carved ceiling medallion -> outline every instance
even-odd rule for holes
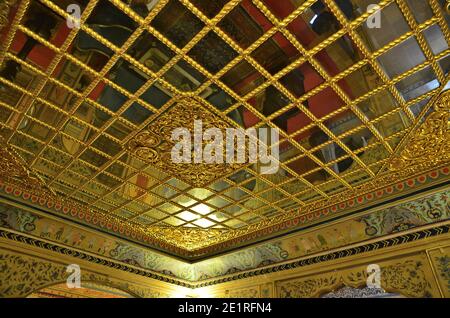
[[[140,132],[128,143],[127,148],[132,154],[166,172],[196,187],[202,187],[246,165],[241,163],[225,163],[221,164],[213,163],[177,163],[172,160],[171,156],[171,152],[177,141],[172,140],[172,132],[178,128],[187,128],[193,137],[194,135],[194,121],[202,120],[203,131],[210,128],[219,128],[225,136],[225,129],[231,127],[228,123],[210,111],[195,98],[191,97],[184,97],[178,100],[176,104],[159,116],[147,126],[147,128]]]

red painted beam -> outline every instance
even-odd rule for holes
[[[319,119],[344,105],[343,100],[329,87],[309,99],[308,102],[310,111]],[[309,48],[310,44],[314,41],[317,36],[306,22],[301,17],[297,17],[293,22],[288,25],[288,29],[305,48]],[[309,91],[321,84],[324,80],[308,62],[298,67],[305,78],[304,84],[305,92]],[[268,8],[280,19],[284,18],[297,8],[289,1],[269,0],[264,0]],[[244,0],[241,5],[247,12],[262,28],[265,32],[273,26],[269,21],[250,0]],[[339,69],[335,63],[324,49],[315,56],[317,60],[331,77],[339,74]],[[292,133],[308,125],[311,121],[305,114],[301,113],[288,120],[288,133]],[[293,57],[298,53],[287,40],[282,35],[276,35],[274,39],[281,49],[286,53],[288,57]],[[353,96],[352,92],[346,80],[342,80],[338,84],[351,99]],[[246,111],[245,118],[246,123],[250,126],[259,121],[252,113]],[[299,140],[305,138],[310,133],[303,133],[295,138]]]

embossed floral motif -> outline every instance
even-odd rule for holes
[[[426,118],[424,123],[417,129],[409,140],[404,148],[399,155],[394,158],[389,166],[392,171],[400,171],[406,169],[418,168],[422,170],[426,167],[434,167],[450,160],[450,126],[449,124],[450,116],[449,112],[450,108],[450,92],[447,91],[442,94],[434,105],[434,111]]]
[[[397,293],[409,297],[431,297],[431,287],[426,277],[423,264],[421,260],[409,259],[404,261],[381,267],[381,288],[389,292]],[[296,298],[315,297],[329,292],[340,286],[347,284],[354,286],[365,286],[367,277],[366,269],[352,271],[347,274],[338,273],[328,274],[323,276],[298,279],[278,283],[279,293],[280,297]]]
[[[0,251],[0,297],[24,297],[44,287],[60,283],[65,282],[70,273],[66,273],[66,267],[62,265],[22,255]],[[146,288],[139,287],[126,282],[113,280],[106,276],[90,272],[82,271],[81,281],[99,283],[125,291],[135,296],[148,298],[163,297],[167,297],[170,295]]]
[[[228,289],[225,293],[225,297],[228,298],[258,298],[260,295],[259,291],[257,287],[252,287],[252,288],[236,290],[228,291]]]
[[[53,196],[54,192],[48,188],[42,178],[28,168],[24,160],[10,147],[6,145],[4,138],[0,135],[0,180],[14,184],[18,184],[23,190],[40,193],[45,197]]]
[[[363,184],[324,200],[314,202],[299,209],[297,208],[274,217],[265,219],[260,222],[239,229],[222,232],[216,231],[210,235],[200,228],[190,239],[178,241],[175,235],[165,236],[161,234],[171,233],[162,228],[137,226],[133,224],[127,224],[126,228],[131,232],[146,235],[147,240],[160,247],[168,242],[171,250],[179,252],[182,248],[182,253],[194,256],[202,254],[207,250],[221,248],[220,244],[234,244],[235,240],[254,234],[260,237],[262,231],[270,228],[269,234],[277,225],[281,229],[283,224],[296,218],[309,214],[315,219],[324,215],[316,212],[334,205],[340,202],[345,202],[350,199],[364,196],[372,191],[385,187],[419,174],[424,171],[428,171],[435,165],[442,166],[448,162],[448,139],[448,121],[449,93],[444,93],[438,100],[435,106],[435,112],[430,115],[417,132],[420,136],[416,138],[412,135],[413,140],[417,139],[422,145],[429,147],[433,144],[438,149],[428,152],[434,155],[443,153],[438,162],[420,159],[420,164],[408,166],[408,160],[412,160],[416,148],[407,151],[405,156],[396,158],[397,163],[392,166],[393,171],[388,171]],[[0,180],[6,184],[15,185],[21,191],[26,191],[44,199],[55,198],[39,177],[31,172],[24,168],[24,164],[7,147],[3,147],[0,163]],[[83,215],[89,215],[90,219],[99,218],[115,224],[121,221],[116,218],[98,211],[92,211],[89,207],[67,200],[67,204],[70,208],[75,207],[81,211],[88,211]],[[221,167],[217,170],[211,169],[193,173],[189,176],[199,182],[206,182],[213,174],[223,176],[224,172]],[[161,141],[156,136],[148,136],[143,140],[137,139],[139,146],[133,148],[145,147],[145,141],[153,145]],[[416,224],[417,219],[413,222],[400,224],[394,229],[401,230]],[[437,144],[435,139],[425,142],[425,138],[434,135],[441,137],[443,142]],[[440,219],[439,213],[431,208],[429,218]],[[188,176],[183,169],[178,171],[178,173]],[[397,164],[401,162],[405,164],[402,169]],[[425,149],[419,153],[425,154],[429,151]],[[163,128],[164,134],[169,134]],[[407,145],[404,149],[409,149]],[[183,235],[178,237],[188,237]]]
[[[183,228],[156,227],[155,227],[149,230],[153,236],[164,236],[167,241],[176,244],[181,244],[189,249],[193,249],[198,246],[199,242],[205,242],[213,240],[218,240],[223,234],[227,233],[227,230],[219,229],[211,229]]]
[[[438,267],[439,273],[442,279],[447,281],[447,291],[450,292],[450,257],[446,255],[447,256],[435,257],[435,261],[436,261]]]
[[[212,164],[200,163],[193,164],[185,163],[174,163],[171,157],[171,151],[177,141],[172,141],[172,132],[176,129],[181,127],[186,128],[193,134],[193,127],[186,126],[186,123],[194,123],[194,120],[202,120],[203,124],[205,130],[209,128],[218,128],[224,131],[231,126],[217,115],[211,112],[195,98],[182,98],[171,108],[163,113],[156,119],[144,130],[138,133],[127,145],[128,150],[134,155],[196,187],[201,187],[246,165],[235,163]]]
[[[5,26],[8,24],[8,18],[11,8],[17,1],[18,0],[5,0],[0,3],[0,30]]]
[[[325,290],[331,290],[338,282],[337,275],[329,275],[331,276],[317,278],[317,279],[312,278],[286,282],[279,285],[280,290],[279,297],[284,298],[303,298],[316,297]]]
[[[379,288],[371,288],[367,287],[363,288],[354,288],[346,286],[335,291],[326,294],[321,297],[324,298],[370,298],[389,297],[393,297],[397,295],[386,293],[383,289]]]

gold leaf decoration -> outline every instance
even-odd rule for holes
[[[333,288],[339,284],[339,279],[337,274],[331,274],[323,277],[302,279],[284,282],[279,284],[279,297],[284,298],[307,298],[316,297],[325,292],[331,291]]]
[[[149,234],[155,237],[163,237],[166,242],[173,244],[177,246],[182,246],[189,250],[193,250],[197,248],[207,246],[208,243],[220,241],[222,236],[229,231],[221,229],[202,229],[183,227],[151,227],[148,234]]]
[[[216,128],[220,129],[225,137],[225,129],[231,127],[227,122],[208,110],[199,100],[194,97],[181,97],[174,106],[156,118],[147,128],[140,132],[128,143],[127,148],[132,154],[149,163],[196,187],[202,187],[225,175],[245,166],[245,164],[231,164],[225,163],[221,164],[193,163],[173,163],[171,156],[171,150],[176,143],[172,139],[172,132],[178,128],[187,128],[193,136],[194,130],[193,124],[195,120],[202,120],[203,130],[211,128]]]
[[[408,141],[405,147],[398,156],[393,159],[389,167],[390,171],[398,171],[413,167],[421,167],[423,169],[427,167],[435,167],[443,163],[450,161],[450,127],[449,122],[450,116],[450,91],[445,91],[438,99],[434,105],[434,111],[426,118],[424,123],[417,129]]]
[[[26,163],[14,149],[6,145],[4,138],[0,136],[0,180],[7,183],[18,185],[22,189],[34,193],[38,193],[47,198],[50,195],[54,195],[54,192],[47,186],[42,178],[27,167]]]
[[[284,298],[304,298],[319,297],[331,291],[338,290],[344,286],[349,286],[355,288],[361,288],[366,287],[367,273],[366,267],[360,270],[354,269],[347,272],[336,272],[284,281],[277,282],[279,297]],[[432,289],[426,275],[424,263],[422,258],[416,257],[416,258],[399,261],[388,262],[385,266],[381,266],[381,288],[387,292],[400,293],[405,296],[410,297],[432,297]]]

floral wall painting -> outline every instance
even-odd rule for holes
[[[378,210],[320,228],[311,233],[299,232],[291,236],[243,249],[239,251],[193,263],[184,262],[143,247],[98,233],[85,230],[63,222],[27,211],[5,203],[0,203],[0,226],[8,228],[96,254],[139,267],[189,281],[198,281],[249,270],[297,258],[402,231],[428,224],[449,219],[450,215],[450,189],[446,189],[398,205]]]

